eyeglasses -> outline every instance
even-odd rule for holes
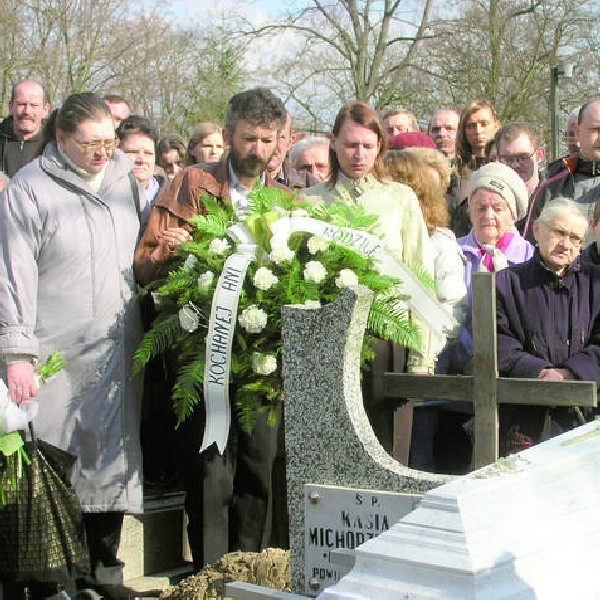
[[[553,227],[544,223],[550,233],[552,237],[559,239],[568,239],[571,244],[575,247],[579,247],[584,243],[584,238],[577,235],[571,232]]]
[[[82,142],[73,137],[72,139],[86,152],[94,153],[104,148],[107,153],[111,151],[119,145],[119,139],[116,138],[103,140],[98,140],[90,142]]]
[[[522,165],[527,163],[532,160],[534,155],[537,150],[537,148],[530,153],[525,153],[510,155],[504,155],[498,154],[498,160],[502,163],[507,165],[516,164]]]

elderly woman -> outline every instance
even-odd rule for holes
[[[471,321],[471,273],[480,270],[499,271],[510,265],[526,261],[533,255],[534,249],[532,245],[521,237],[514,225],[515,221],[524,215],[527,207],[528,196],[525,184],[515,171],[503,164],[494,162],[483,166],[474,173],[470,183],[468,199],[468,207],[473,229],[468,235],[458,239],[458,244],[462,249],[467,261],[465,274],[468,293],[468,303],[467,318],[458,344],[452,358],[454,369],[460,372],[469,372],[473,353]]]
[[[579,255],[587,229],[587,219],[580,211],[577,204],[569,200],[560,199],[548,203],[534,225],[533,231],[538,247],[533,257],[525,263],[513,266],[498,274],[496,279],[497,295],[498,368],[501,376],[535,378],[553,381],[576,380],[600,381],[600,271],[596,266],[580,261]],[[500,429],[501,451],[506,454],[523,449],[584,422],[583,410],[576,408],[560,408],[506,405],[500,408]]]

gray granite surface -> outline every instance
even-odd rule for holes
[[[360,285],[343,291],[335,302],[316,309],[299,306],[286,306],[282,308],[283,366],[284,374],[288,504],[290,516],[290,537],[293,591],[300,592],[304,589],[304,484],[311,483],[414,493],[423,493],[447,481],[448,477],[415,471],[403,466],[389,456],[377,441],[364,410],[360,385],[359,357],[373,293]]]

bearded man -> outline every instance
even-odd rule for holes
[[[204,406],[198,406],[194,414],[179,430],[185,441],[184,458],[187,514],[189,519],[188,532],[195,570],[220,559],[223,554],[236,550],[259,551],[270,545],[271,504],[273,499],[271,480],[277,447],[277,429],[268,425],[266,415],[259,414],[253,432],[247,433],[238,421],[236,408],[232,407],[232,420],[226,450],[221,456],[214,444],[199,454],[205,419]],[[190,166],[176,175],[163,194],[156,200],[150,213],[148,225],[136,251],[134,267],[138,282],[144,285],[167,274],[173,266],[173,259],[178,246],[191,239],[192,227],[188,220],[198,214],[206,214],[202,198],[207,194],[231,207],[239,220],[249,214],[249,194],[257,181],[269,186],[276,185],[266,172],[267,164],[275,152],[280,134],[286,123],[286,110],[282,102],[268,90],[259,88],[237,94],[229,101],[223,138],[231,150],[218,162]]]

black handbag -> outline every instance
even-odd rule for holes
[[[1,484],[4,490],[4,505],[0,504],[0,578],[14,581],[31,582],[39,581],[65,584],[81,574],[89,572],[89,558],[81,510],[68,476],[76,457],[35,437],[30,427],[32,441],[26,441],[23,446],[30,462],[20,460],[17,452],[8,456],[0,466]]]

